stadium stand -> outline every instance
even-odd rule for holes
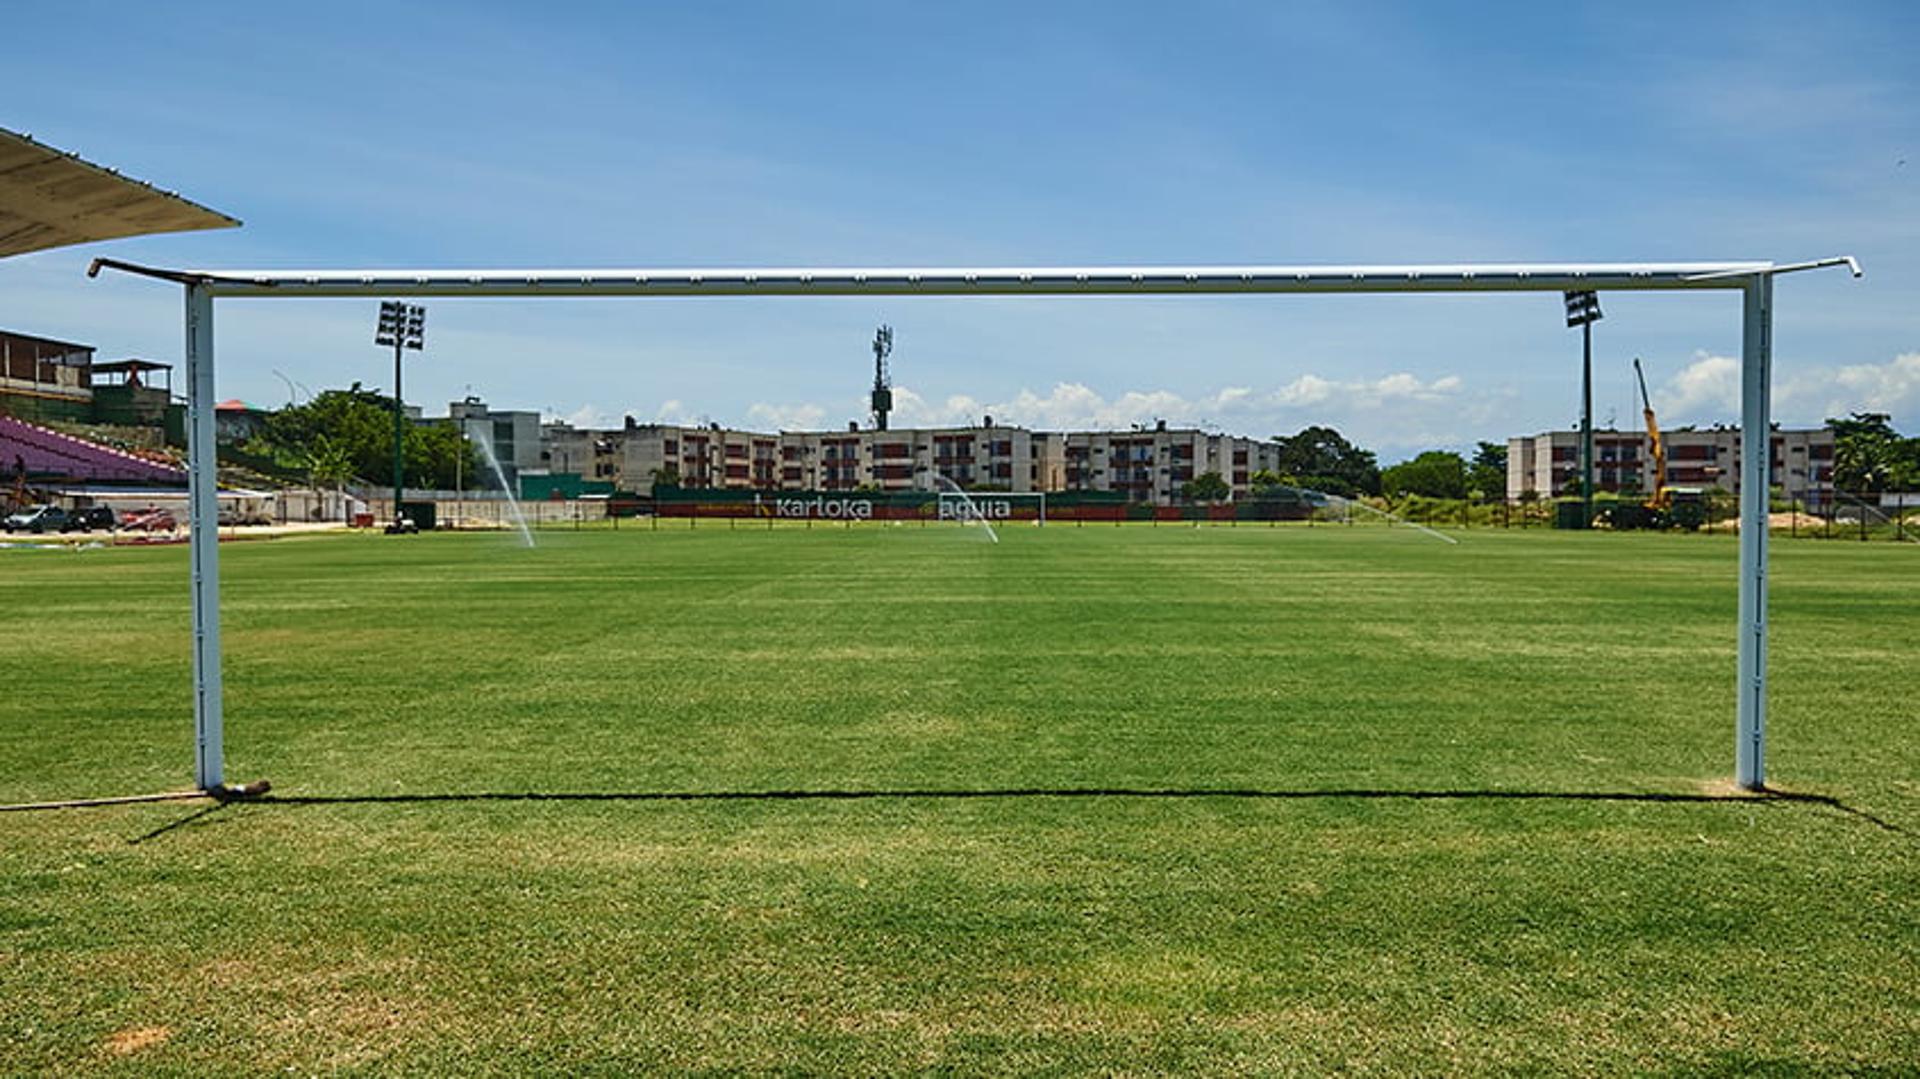
[[[145,483],[179,486],[185,482],[186,473],[178,468],[8,416],[0,415],[0,468],[10,475],[23,466],[30,477],[80,482]]]

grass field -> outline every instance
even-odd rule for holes
[[[957,527],[545,533],[533,551],[495,535],[315,538],[223,547],[229,779],[272,779],[262,802],[0,813],[0,1073],[277,1071],[1312,1072],[1911,1072],[1920,1066],[1920,554],[1907,545],[1775,544],[1770,777],[1783,789],[1832,800],[1743,800],[1731,791],[1735,544],[1729,537],[1472,532],[1453,548],[1396,528],[1009,528],[999,546]],[[0,551],[10,675],[0,710],[0,803],[179,788],[192,776],[185,550]]]

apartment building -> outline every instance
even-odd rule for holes
[[[986,418],[976,427],[762,433],[722,427],[630,423],[621,431],[586,432],[549,424],[548,458],[556,471],[579,471],[589,440],[605,440],[607,448],[594,454],[595,469],[611,467],[613,476],[597,471],[592,478],[613,478],[624,489],[641,489],[671,471],[683,486],[767,490],[910,490],[927,486],[929,476],[938,474],[963,487],[1024,493],[1038,491],[1121,491],[1134,501],[1168,504],[1179,500],[1182,485],[1210,471],[1222,475],[1237,498],[1250,494],[1252,473],[1278,467],[1278,447],[1272,443],[1165,425],[1112,432],[1038,432]]]
[[[449,403],[449,417],[477,447],[483,443],[493,451],[507,484],[517,488],[519,476],[523,473],[536,474],[549,470],[543,456],[543,436],[539,413],[534,411],[492,410],[480,398],[469,396],[463,400]]]
[[[928,478],[937,474],[962,487],[1027,492],[1044,489],[1035,451],[1038,435],[1023,428],[993,422],[988,416],[979,427],[934,428],[783,434],[781,480],[783,488],[835,490],[867,485],[887,492],[927,486]]]
[[[1132,501],[1166,505],[1178,501],[1183,485],[1211,471],[1225,479],[1236,500],[1250,495],[1252,474],[1278,468],[1280,447],[1272,442],[1159,424],[1123,432],[1072,432],[1046,436],[1057,441],[1057,451],[1048,455],[1049,465],[1057,461],[1058,475],[1050,490],[1120,491]]]
[[[771,489],[779,486],[777,466],[782,436],[724,428],[718,425],[698,426],[629,423],[623,430],[594,433],[610,440],[609,456],[618,460],[615,479],[623,489],[645,489],[663,475],[674,474],[683,486],[746,489]]]
[[[885,490],[912,490],[935,472],[967,487],[998,487],[1015,491],[1034,491],[1038,474],[1033,462],[1034,434],[1022,428],[988,424],[972,428],[762,433],[712,426],[630,424],[623,431],[602,433],[618,444],[620,482],[638,488],[671,470],[685,486],[740,489],[841,490],[869,487]]]
[[[540,425],[540,457],[542,466],[548,473],[578,475],[584,480],[613,483],[618,488],[621,477],[622,456],[619,433],[575,428],[564,421],[553,421]]]
[[[1667,484],[1674,487],[1739,491],[1738,464],[1742,438],[1739,427],[1717,426],[1706,429],[1679,429],[1663,432],[1667,459]],[[1541,497],[1579,493],[1579,431],[1554,431],[1508,439],[1507,498],[1518,499],[1530,491]],[[1773,429],[1771,443],[1770,483],[1813,508],[1828,505],[1833,498],[1834,431],[1826,427],[1811,429]],[[1594,478],[1597,491],[1649,491],[1654,481],[1650,442],[1643,432],[1594,431]]]

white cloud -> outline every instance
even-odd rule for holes
[[[1888,362],[1809,368],[1775,382],[1772,405],[1776,419],[1784,423],[1809,424],[1855,411],[1885,412],[1894,415],[1896,426],[1911,426],[1920,409],[1920,352],[1899,354]],[[1737,421],[1740,411],[1740,360],[1701,352],[1691,363],[1653,395],[1656,411],[1666,423],[1703,423]]]
[[[1159,420],[1261,438],[1315,424],[1328,424],[1391,461],[1396,455],[1434,447],[1462,447],[1511,427],[1519,402],[1514,390],[1470,390],[1467,380],[1452,373],[1427,380],[1399,371],[1378,378],[1341,380],[1306,373],[1276,387],[1228,386],[1190,396],[1163,389],[1133,389],[1109,396],[1081,382],[1058,382],[1042,393],[1028,388],[996,401],[960,394],[932,400],[908,386],[895,386],[893,424],[902,427],[975,425],[985,418],[1041,430],[1084,429],[1123,430]],[[1909,352],[1883,363],[1804,368],[1775,382],[1774,411],[1776,420],[1799,427],[1854,411],[1888,412],[1904,430],[1920,419],[1920,352]],[[1740,360],[1704,352],[1654,391],[1654,405],[1665,426],[1737,421],[1740,408]],[[867,417],[863,395],[828,401],[757,402],[747,407],[742,425],[755,430],[826,430]],[[699,425],[725,417],[696,413],[675,397],[651,409],[637,406],[624,411],[651,422]],[[621,411],[585,403],[561,419],[582,428],[619,427]]]
[[[1314,375],[1303,375],[1276,392],[1279,398],[1285,403],[1299,405],[1315,405],[1327,400],[1335,390],[1335,384],[1327,380]]]
[[[621,426],[621,419],[613,416],[596,405],[584,405],[570,413],[556,417],[576,428],[583,429],[606,429]]]
[[[1656,413],[1669,424],[1685,422],[1697,423],[1718,421],[1739,413],[1740,405],[1740,360],[1697,352],[1693,361],[1674,376],[1653,396]]]
[[[570,412],[556,412],[551,418],[561,420],[577,428],[602,430],[622,427],[627,416],[635,416],[639,422],[686,426],[702,426],[721,418],[691,411],[681,399],[669,398],[650,411],[642,406],[614,412],[596,404],[584,404]],[[783,405],[758,403],[748,407],[746,425],[752,429],[773,430],[818,430],[828,417],[828,410],[816,404],[806,403]]]
[[[1110,397],[1080,382],[1059,382],[1043,394],[1027,388],[1008,398],[990,402],[963,394],[932,401],[908,386],[895,386],[893,421],[899,426],[961,426],[980,423],[985,417],[1034,429],[1121,429],[1162,420],[1177,426],[1201,426],[1257,437],[1289,432],[1310,424],[1331,424],[1367,444],[1390,450],[1470,443],[1510,400],[1504,395],[1467,396],[1465,380],[1454,374],[1426,381],[1404,371],[1375,379],[1339,381],[1308,373],[1276,388],[1229,386],[1191,397],[1166,390],[1129,390]],[[790,429],[817,429],[823,419],[864,417],[864,402],[856,399],[829,405],[756,403],[747,412],[753,423]]]
[[[820,406],[806,403],[788,406],[757,403],[750,406],[747,413],[749,425],[777,430],[818,430],[827,417],[827,411]]]
[[[1808,414],[1817,420],[1858,411],[1884,412],[1893,415],[1896,426],[1908,431],[1915,427],[1916,413],[1920,413],[1920,352],[1900,354],[1884,364],[1856,364],[1818,370],[1793,377],[1775,389],[1776,409]]]
[[[698,416],[691,414],[679,399],[669,399],[662,402],[651,417],[651,422],[662,424],[689,426],[703,425],[710,421],[703,415]]]

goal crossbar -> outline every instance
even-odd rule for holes
[[[215,298],[709,296],[1286,294],[1728,290],[1742,293],[1742,423],[1734,782],[1744,789],[1763,789],[1767,679],[1767,595],[1770,402],[1774,277],[1792,271],[1842,265],[1862,275],[1851,256],[1789,264],[1747,260],[1725,262],[1306,266],[1231,266],[494,270],[202,270],[155,268],[113,259],[95,259],[89,277],[105,268],[166,280],[183,286],[187,378],[196,781],[205,790],[223,785],[223,705],[218,587],[213,311]]]

